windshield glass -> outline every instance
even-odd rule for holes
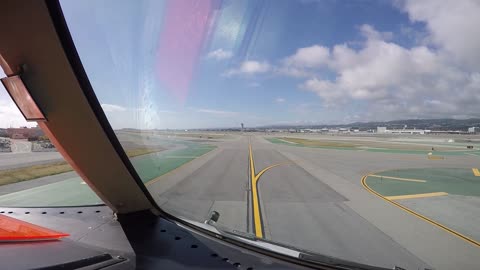
[[[73,169],[65,160],[45,133],[35,122],[27,122],[18,108],[2,84],[0,82],[0,207],[47,207],[96,205],[103,204],[102,200],[90,189],[88,185]],[[6,77],[2,68],[0,68],[0,80]],[[0,214],[6,212],[0,210]]]
[[[316,1],[312,0],[292,1],[169,0],[164,1],[64,1],[60,4],[85,70],[107,117],[136,171],[159,206],[168,213],[201,223],[217,212],[215,224],[220,227],[321,254],[365,264],[390,268],[397,266],[407,269],[479,269],[480,209],[480,77],[479,40],[480,6],[479,1]]]

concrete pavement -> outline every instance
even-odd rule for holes
[[[365,190],[360,183],[362,176],[370,172],[393,168],[470,166],[478,162],[467,156],[455,156],[445,160],[431,161],[420,155],[355,151],[341,151],[329,149],[316,149],[271,143],[259,136],[242,136],[239,140],[220,143],[216,150],[191,162],[148,187],[163,209],[177,215],[203,222],[212,210],[220,212],[219,225],[256,235],[255,215],[249,167],[249,145],[251,143],[256,176],[262,170],[274,164],[281,164],[264,172],[258,180],[258,193],[263,237],[268,240],[352,261],[389,268],[399,266],[408,269],[434,268],[439,269],[478,269],[478,248],[379,199]]]
[[[148,182],[147,187],[161,208],[173,214],[201,222],[208,218],[210,212],[214,210],[220,213],[219,226],[252,234],[264,239],[331,256],[366,264],[391,268],[397,266],[407,269],[480,269],[478,258],[479,248],[369,193],[362,185],[361,180],[364,175],[385,170],[408,168],[453,168],[478,167],[479,157],[466,155],[449,156],[444,160],[429,160],[423,155],[297,147],[291,144],[274,144],[257,135],[242,135],[232,139],[215,142],[216,148]],[[46,187],[76,188],[86,186],[74,179],[50,185],[40,186],[34,190],[39,196],[43,195]],[[453,220],[458,207],[465,207],[462,203],[453,204],[443,198],[437,198],[435,202],[451,214],[448,221]],[[416,205],[429,211],[440,209],[431,204]],[[477,228],[473,225],[467,228],[476,236]],[[441,212],[433,212],[440,221],[443,216]],[[470,205],[479,205],[476,201]]]

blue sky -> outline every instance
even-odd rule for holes
[[[129,1],[79,1],[67,0],[61,2],[67,22],[83,64],[99,99],[113,127],[158,128],[185,128],[234,127],[242,122],[249,126],[306,123],[324,124],[414,118],[434,118],[445,117],[462,118],[479,116],[480,82],[478,49],[480,45],[479,20],[480,4],[473,0],[458,1],[412,0],[385,1],[289,0],[255,1],[209,0]]]

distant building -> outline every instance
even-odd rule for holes
[[[385,127],[377,127],[377,133],[382,133],[382,134],[387,132],[387,128]]]
[[[479,128],[477,127],[471,127],[469,128],[468,129],[468,133],[475,133],[479,131]]]
[[[397,129],[395,130],[386,130],[386,133],[395,134],[412,134],[410,135],[418,134],[422,135],[425,134],[425,130],[415,129]]]
[[[32,137],[36,137],[43,136],[44,134],[42,130],[38,127],[29,128],[27,127],[22,127],[18,128],[8,128],[6,129],[7,137],[14,139],[26,139]]]
[[[418,134],[422,135],[426,133],[430,133],[431,131],[432,130],[414,129],[405,129],[407,128],[401,129],[392,129],[390,130],[385,127],[377,127],[377,133],[382,134],[409,134],[411,135]]]
[[[304,132],[307,133],[316,133],[320,132],[320,129],[304,129]]]

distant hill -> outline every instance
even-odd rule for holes
[[[338,127],[339,128],[357,128],[362,130],[375,129],[379,126],[384,126],[390,129],[401,129],[406,125],[409,129],[413,128],[420,129],[443,130],[461,130],[466,131],[470,127],[480,127],[480,118],[472,118],[468,119],[414,119],[398,120],[388,121],[366,122],[356,122],[347,124],[329,125],[277,125],[263,126],[259,128],[276,128],[280,129],[291,128],[309,128],[313,129],[330,128]]]

